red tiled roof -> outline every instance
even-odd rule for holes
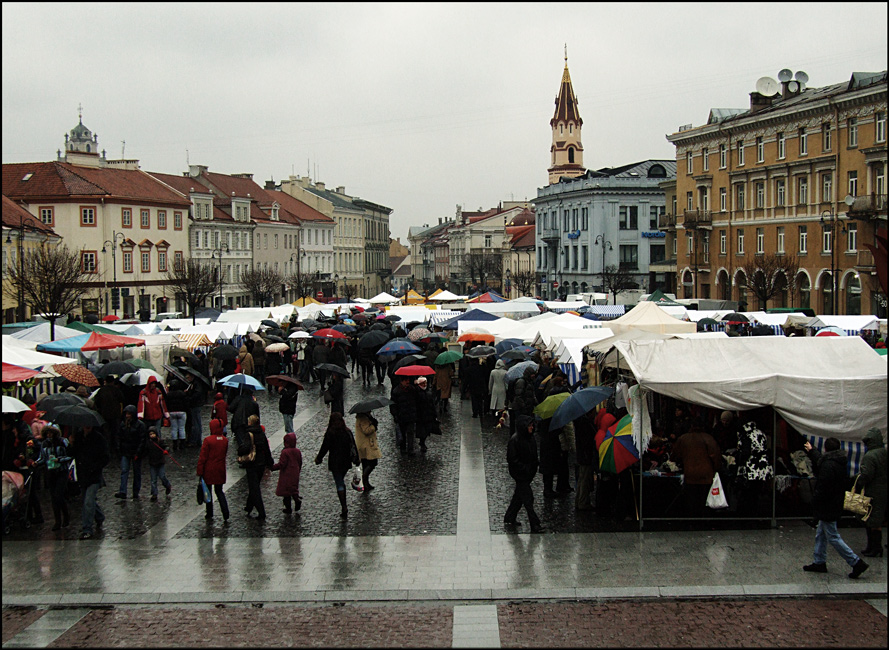
[[[184,195],[185,197],[189,197],[192,191],[200,193],[210,194],[211,192],[208,188],[193,178],[188,176],[168,174],[153,172],[146,172]]]
[[[142,170],[134,170],[107,168],[93,168],[77,166],[66,163],[55,163],[65,170],[76,175],[90,183],[104,189],[109,196],[135,200],[147,200],[182,206],[190,206],[190,200],[185,199]]]
[[[279,203],[281,207],[291,213],[301,222],[328,223],[336,223],[333,219],[327,216],[303,202],[280,190],[265,191]]]
[[[522,226],[514,227],[514,233],[512,234],[511,243],[512,248],[535,248],[535,226],[531,225],[527,226]]]
[[[35,217],[23,207],[4,195],[2,198],[2,225],[6,227],[17,229],[24,225],[25,230],[36,231],[55,236],[55,232],[52,228]]]
[[[206,171],[202,173],[201,177],[222,195],[229,199],[233,197],[240,198],[246,198],[249,193],[250,198],[264,205],[267,203],[271,204],[272,200],[267,194],[264,189],[251,179],[231,176],[229,175]]]

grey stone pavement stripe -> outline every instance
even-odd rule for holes
[[[845,564],[832,556],[828,574],[803,574],[801,566],[811,560],[814,531],[803,522],[781,522],[778,528],[762,530],[531,534],[502,534],[489,531],[480,423],[469,418],[468,403],[460,405],[469,425],[462,434],[456,535],[346,537],[246,538],[176,538],[176,534],[196,515],[193,507],[172,513],[169,521],[134,539],[73,542],[66,540],[3,542],[3,606],[24,605],[77,607],[120,604],[233,603],[448,601],[452,602],[530,599],[604,599],[826,595],[868,598],[885,603],[887,588],[886,561],[875,559],[859,580],[849,580]],[[300,423],[324,414],[323,407],[301,411]],[[270,437],[273,448],[281,443],[283,429]]]
[[[865,601],[885,617],[887,616],[887,601],[884,597],[884,599],[869,599]]]
[[[452,647],[501,648],[498,622],[497,605],[458,605],[453,607],[453,618]]]
[[[7,642],[3,643],[2,648],[42,648],[47,647],[78,622],[92,610],[86,608],[73,608],[69,609],[52,610],[48,611],[40,618]]]

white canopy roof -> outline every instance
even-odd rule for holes
[[[432,297],[431,300],[435,302],[441,302],[450,301],[463,300],[464,297],[459,296],[447,290],[444,290]]]
[[[615,344],[640,384],[651,390],[677,399],[718,409],[745,410],[771,405],[802,435],[829,436],[858,441],[870,427],[876,427],[885,433],[887,426],[887,358],[876,354],[860,337],[736,337],[693,340],[622,341]]]
[[[834,326],[847,331],[874,330],[878,329],[878,319],[872,315],[819,315],[813,319],[808,323],[808,327],[819,328]]]
[[[13,344],[8,344],[4,341],[2,348],[2,356],[4,362],[32,369],[47,365],[77,363],[76,359],[63,356],[58,356],[32,350]]]
[[[686,310],[686,316],[690,321],[697,322],[705,318],[709,318],[718,321],[726,314],[730,313],[732,311],[727,309],[720,310]],[[783,324],[783,320],[782,322],[777,324]]]
[[[216,322],[220,323],[229,322],[252,322],[258,324],[261,320],[270,318],[272,314],[270,308],[237,308],[237,309],[225,311],[217,318]]]
[[[771,326],[783,326],[787,320],[788,316],[800,316],[806,318],[804,314],[800,312],[784,313],[769,313],[761,311],[755,311],[751,312],[743,312],[744,315],[755,320],[756,322]]]
[[[368,302],[372,304],[400,304],[400,300],[397,298],[386,292],[383,292],[369,299]]]
[[[187,326],[196,325],[205,325],[211,322],[211,318],[181,318],[179,319],[164,319],[160,321],[160,326],[165,328],[176,329]]]
[[[641,329],[658,333],[696,332],[696,323],[683,321],[673,317],[655,303],[647,300],[639,303],[623,316],[608,322],[608,327],[618,334],[629,329]]]
[[[432,311],[423,306],[397,306],[386,309],[386,315],[397,315],[402,319],[397,323],[405,323],[414,321],[421,322],[427,322]]]
[[[50,323],[46,322],[21,330],[10,335],[14,339],[33,342],[38,344],[47,342],[51,340],[50,329]],[[54,334],[54,341],[81,335],[85,332],[56,324]]]
[[[469,308],[478,309],[495,314],[538,315],[540,311],[536,304],[530,302],[510,300],[498,303],[470,303]]]

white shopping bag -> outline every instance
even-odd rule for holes
[[[706,506],[712,509],[718,509],[727,508],[728,504],[726,499],[724,493],[719,473],[717,472],[714,477],[706,503]]]

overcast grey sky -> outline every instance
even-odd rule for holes
[[[77,103],[83,103],[83,123],[96,133],[109,158],[127,157],[139,159],[143,170],[177,174],[186,170],[186,160],[221,173],[252,172],[258,184],[294,173],[346,188],[347,193],[392,207],[391,231],[404,242],[408,228],[454,214],[457,203],[470,210],[494,207],[501,200],[533,198],[546,181],[551,137],[549,122],[562,73],[564,46],[583,121],[584,166],[595,169],[652,158],[675,158],[675,150],[664,138],[684,123],[703,124],[711,107],[746,107],[757,79],[787,68],[807,71],[811,88],[848,80],[852,72],[887,69],[886,3],[688,4],[195,4],[22,4],[3,2],[2,7],[2,162],[53,161],[67,131],[77,124]]]

